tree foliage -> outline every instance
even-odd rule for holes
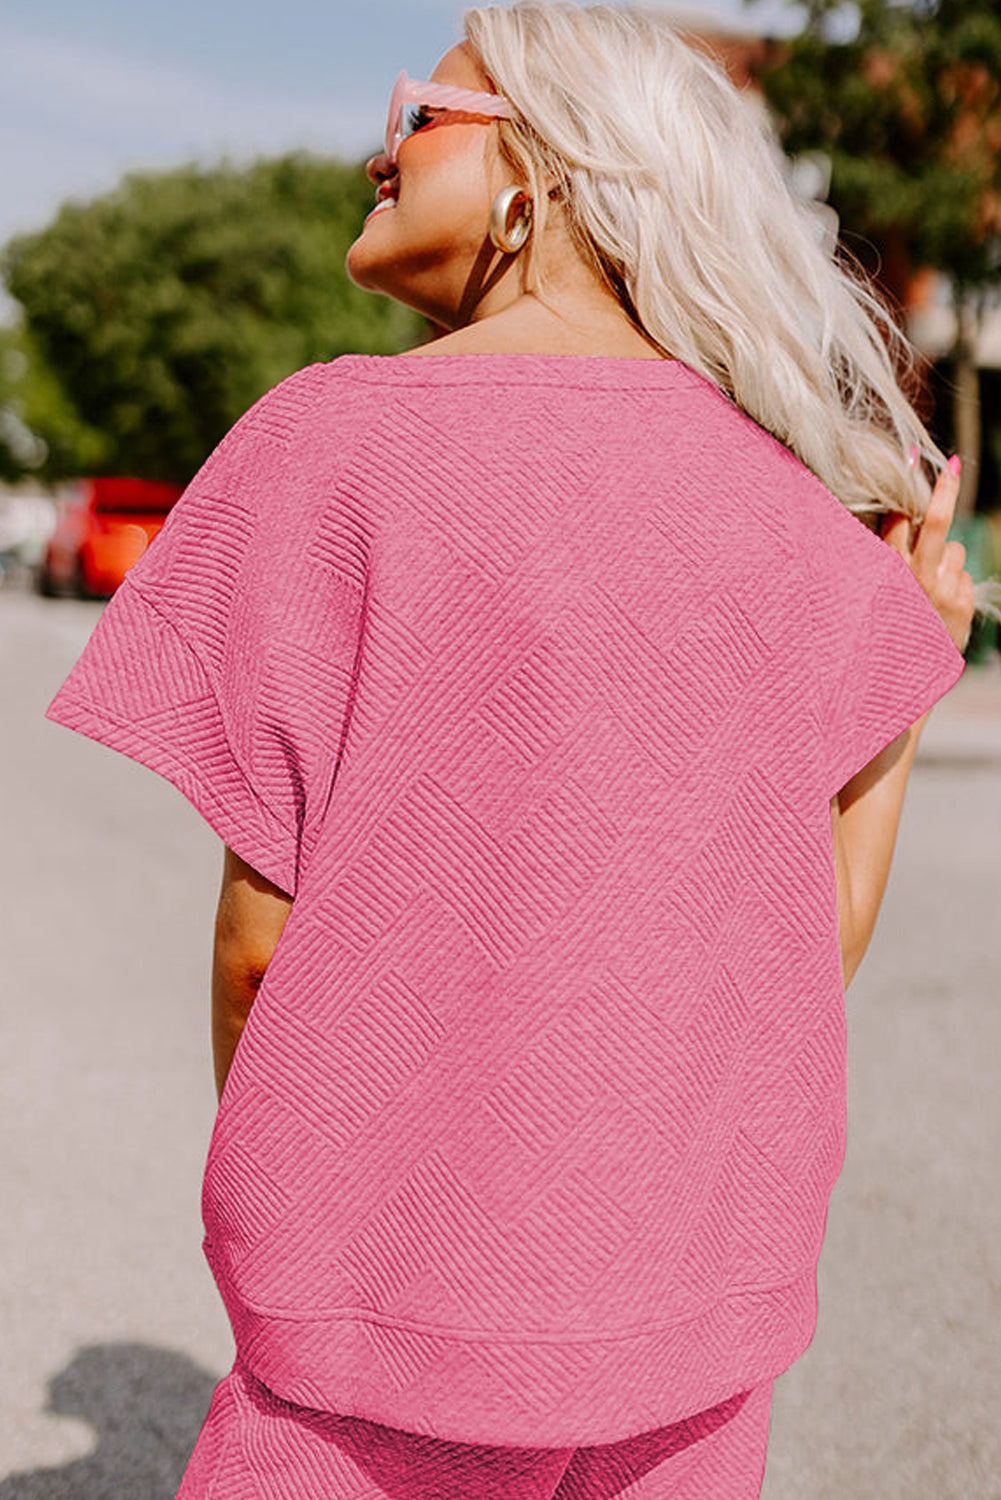
[[[9,290],[23,308],[31,378],[39,389],[48,381],[48,421],[34,428],[49,446],[48,476],[92,470],[98,453],[104,470],[185,482],[249,404],[296,368],[346,352],[391,353],[418,340],[425,325],[398,305],[352,286],[344,268],[345,255],[373,198],[362,167],[299,154],[240,168],[228,165],[128,176],[113,193],[86,204],[65,205],[49,228],[9,243],[1,265]]]
[[[998,0],[861,0],[846,6],[842,0],[803,0],[805,29],[790,41],[775,45],[759,76],[779,123],[784,147],[792,154],[821,149],[832,165],[830,199],[846,231],[871,239],[880,250],[894,249],[912,266],[928,266],[948,273],[961,294],[1001,284],[1001,5]]]
[[[60,383],[38,351],[22,321],[20,325],[0,327],[0,482],[15,482],[30,474],[46,482],[79,473],[99,473],[107,468],[113,452],[110,437],[86,425]]]

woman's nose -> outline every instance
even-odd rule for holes
[[[377,185],[394,175],[396,171],[396,163],[383,151],[371,157],[366,163],[365,170],[369,180]]]

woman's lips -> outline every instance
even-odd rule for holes
[[[395,175],[391,178],[385,179],[378,184],[376,192],[376,205],[366,217],[365,222],[381,209],[395,205],[399,192],[398,179]]]

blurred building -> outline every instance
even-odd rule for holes
[[[925,415],[939,444],[948,451],[956,446],[953,356],[957,340],[957,322],[949,278],[926,268],[916,271],[890,252],[886,256],[878,278],[891,303],[903,309],[906,329],[917,350],[928,360]],[[662,8],[685,34],[721,60],[737,86],[756,90],[756,72],[781,43],[753,26],[754,12],[728,21],[715,17],[707,18],[705,10],[697,5],[669,4]],[[979,375],[980,413],[983,428],[977,509],[1001,518],[1001,298],[984,319],[973,355]],[[826,188],[815,173],[805,171],[794,185],[807,196],[825,197]]]

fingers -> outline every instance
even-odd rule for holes
[[[946,543],[942,554],[942,558],[939,566],[943,574],[950,573],[959,576],[963,572],[967,554],[965,546],[960,542],[953,540]]]
[[[898,512],[887,512],[882,516],[880,534],[882,539],[909,560],[911,548],[911,532],[912,522],[908,515]]]
[[[943,558],[948,533],[952,523],[959,492],[959,459],[951,459],[949,465],[939,476],[928,504],[913,550],[913,570],[920,576],[934,576]]]
[[[946,539],[952,524],[959,493],[960,460],[954,456],[939,476],[921,522],[916,523],[903,512],[886,512],[881,519],[880,537],[904,556],[917,575],[931,578],[940,567],[946,548]],[[912,449],[910,462],[912,467],[917,463],[917,449]]]
[[[953,520],[960,487],[960,460],[954,457],[938,478],[923,518],[916,528],[916,539],[911,543],[914,527],[908,516],[896,511],[883,514],[880,529],[881,538],[902,554],[959,649],[964,650],[970,636],[975,603],[973,578],[965,569],[966,549],[960,541],[947,539]],[[910,460],[912,468],[918,463],[918,451],[913,448]]]

